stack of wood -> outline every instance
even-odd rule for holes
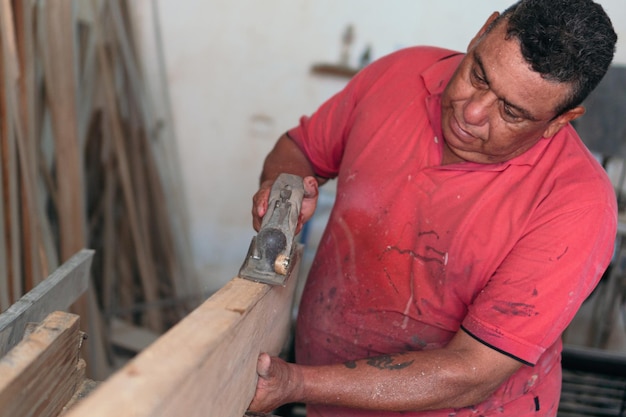
[[[80,348],[83,341],[83,335],[79,328],[79,316],[63,312],[57,311],[50,314],[40,323],[31,323],[22,341],[13,349],[0,359],[0,416],[56,417],[79,400],[79,394],[83,396],[89,393],[95,386],[94,382],[85,378],[86,363],[80,356]]]
[[[95,249],[90,292],[76,309],[82,320],[96,327],[85,329],[91,338],[94,332],[102,333],[105,346],[109,333],[97,329],[114,317],[159,333],[175,323],[198,304],[195,278],[191,268],[184,210],[172,167],[176,167],[175,155],[166,154],[164,142],[174,139],[162,133],[169,120],[153,112],[135,43],[129,0],[0,0],[0,79],[3,83],[0,105],[0,189],[3,203],[0,207],[0,311],[3,311],[75,253],[85,247]]]
[[[241,417],[253,398],[257,382],[257,358],[262,351],[276,356],[288,348],[292,324],[291,316],[303,247],[297,245],[292,261],[292,267],[284,285],[270,285],[235,277],[119,370],[104,381],[93,381],[85,374],[86,362],[82,359],[84,335],[79,329],[79,316],[55,310],[65,308],[87,285],[94,250],[82,250],[67,261],[41,284],[0,315],[0,416],[61,417],[160,417],[199,416]],[[16,328],[22,329],[23,339],[17,336]]]

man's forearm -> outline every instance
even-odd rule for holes
[[[466,365],[458,362],[462,359],[456,355],[447,355],[439,351],[380,356],[338,365],[315,367],[301,367],[297,370],[302,376],[301,398],[296,401],[305,403],[324,404],[374,410],[399,411],[412,411],[448,408],[461,408],[482,402],[492,391],[492,387],[478,383],[465,371]]]
[[[522,366],[520,362],[477,341],[463,331],[459,331],[445,348],[372,357],[342,364],[319,366],[308,366],[289,364],[277,358],[270,359],[267,355],[260,355],[257,370],[259,376],[256,393],[250,408],[256,411],[271,410],[285,403],[296,402],[375,410],[398,411],[414,411],[436,409],[460,408],[478,404],[485,400],[507,379]]]
[[[266,156],[260,178],[260,183],[267,181],[273,181],[282,173],[288,173],[298,175],[302,177],[315,176],[314,171],[309,161],[297,145],[284,133],[279,139],[270,153]],[[320,184],[324,182],[318,178]]]

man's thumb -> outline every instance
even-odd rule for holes
[[[257,363],[257,374],[262,378],[267,379],[269,376],[269,372],[271,364],[271,357],[266,353],[261,353],[258,358]]]

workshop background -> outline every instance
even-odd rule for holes
[[[11,347],[5,335],[16,332],[11,309],[45,284],[57,290],[52,299],[67,301],[89,337],[82,348],[88,374],[101,381],[156,339],[237,275],[253,235],[250,210],[263,160],[279,136],[340,89],[364,65],[398,49],[424,43],[463,51],[492,11],[505,9],[513,0],[452,1],[392,0],[383,3],[370,0],[208,0],[0,0],[0,159],[0,313],[0,355]],[[623,308],[626,292],[626,220],[621,218],[614,260],[605,277],[564,337],[568,345],[600,348],[592,353],[568,349],[563,362],[571,367],[584,365],[620,378],[616,408],[622,416],[626,409],[626,337]],[[622,210],[626,201],[626,3],[622,0],[600,0],[612,19],[619,37],[616,61],[598,90],[589,99],[590,110],[576,126],[613,180]],[[335,195],[332,181],[322,188],[317,213],[301,235],[306,247],[300,275],[308,269]],[[91,267],[65,274],[65,286],[79,275],[86,288],[65,291],[46,280],[76,253],[88,257]]]
[[[215,0],[203,2],[169,0],[136,2],[139,23],[153,29],[153,18],[158,22],[161,36],[165,68],[164,76],[169,90],[173,123],[188,214],[190,238],[194,265],[205,292],[209,293],[220,287],[236,274],[253,234],[251,223],[251,198],[256,189],[263,158],[281,134],[296,123],[301,115],[309,113],[345,84],[348,78],[312,72],[312,66],[319,64],[340,64],[343,52],[343,38],[350,25],[353,31],[348,60],[351,67],[358,67],[368,47],[372,60],[403,47],[419,44],[432,44],[462,51],[492,11],[502,11],[512,0],[455,1],[395,0],[384,2],[369,0],[266,0],[262,2],[250,0]],[[622,0],[602,0],[601,3],[612,18],[620,39],[615,63],[626,64],[626,3]],[[148,74],[159,67],[147,56],[145,68]],[[146,31],[143,38],[152,41],[153,32]]]
[[[140,43],[146,42],[143,48],[146,76],[167,89],[171,113],[170,126],[175,141],[193,265],[202,294],[211,294],[236,275],[254,232],[251,226],[251,198],[256,190],[263,160],[281,134],[297,123],[300,117],[313,111],[326,99],[343,87],[354,72],[369,62],[401,48],[418,44],[435,45],[463,51],[492,11],[502,11],[511,4],[511,0],[456,1],[398,0],[382,3],[372,0],[269,0],[264,2],[219,0],[204,2],[159,0],[135,4]],[[597,96],[592,97],[595,107],[578,126],[609,173],[619,193],[624,187],[624,157],[626,153],[626,98],[626,3],[622,0],[599,0],[612,20],[618,35],[618,44],[613,66]],[[620,264],[605,281],[611,283],[593,295],[605,301],[587,303],[576,323],[586,329],[597,325],[599,316],[602,323],[596,327],[593,345],[626,351],[622,312],[615,309],[620,305],[623,268]],[[312,259],[334,197],[334,183],[322,187],[317,213],[305,231],[306,250],[302,267],[305,272]],[[571,343],[588,344],[588,332],[571,331],[568,336]],[[621,236],[616,243],[616,264],[621,247]],[[159,50],[160,64],[153,54]],[[158,45],[154,44],[156,30]]]

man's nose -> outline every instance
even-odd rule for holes
[[[467,100],[464,109],[464,120],[468,125],[477,126],[483,126],[488,120],[488,116],[496,98],[489,90],[479,90],[474,92],[470,99]]]

